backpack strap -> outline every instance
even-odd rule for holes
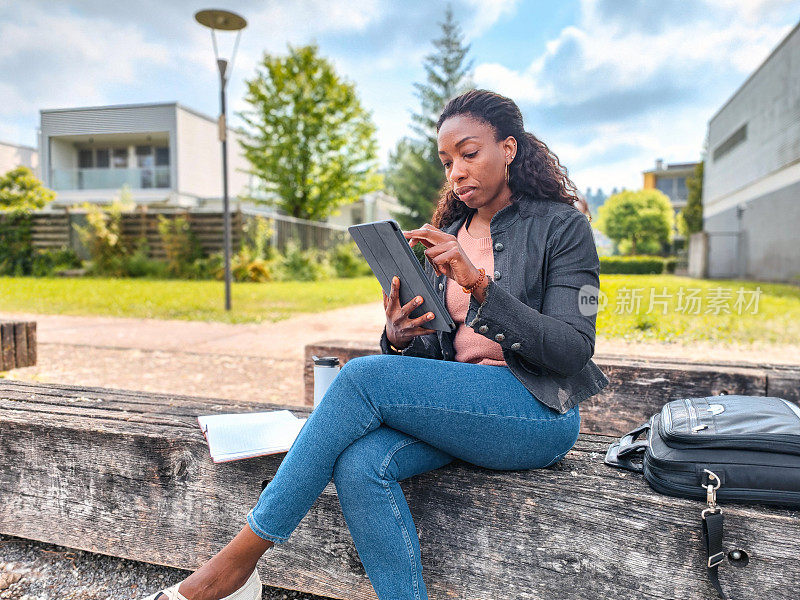
[[[717,512],[709,513],[703,516],[702,523],[702,531],[707,557],[707,561],[706,565],[708,578],[722,600],[728,600],[721,587],[718,576],[718,568],[724,560],[725,555],[722,550],[723,530],[723,516],[721,510]]]
[[[708,578],[722,600],[728,600],[721,587],[718,576],[718,567],[723,563],[725,556],[722,548],[724,519],[722,512],[716,502],[716,490],[721,486],[721,481],[717,475],[708,469],[704,469],[703,486],[706,490],[708,507],[701,512],[702,522],[702,536],[706,550],[707,561],[706,565]]]

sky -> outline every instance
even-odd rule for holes
[[[701,157],[708,121],[800,20],[800,0],[449,0],[470,50],[476,86],[508,96],[520,106],[527,129],[551,147],[579,189],[641,188],[642,174],[660,158],[668,163],[696,161]],[[0,141],[35,146],[40,109],[175,101],[215,117],[219,112],[218,79],[209,30],[194,22],[194,12],[209,7],[208,1],[0,0]],[[447,2],[443,0],[214,0],[213,7],[235,11],[247,19],[228,88],[229,121],[241,125],[234,112],[244,110],[245,80],[252,78],[264,53],[286,54],[288,46],[315,43],[341,76],[355,84],[361,101],[377,126],[381,167],[399,139],[410,134],[410,115],[420,107],[413,83],[424,80],[423,59],[433,50]],[[220,52],[230,55],[234,36],[219,36]]]

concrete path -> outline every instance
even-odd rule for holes
[[[0,319],[28,319],[37,321],[39,356],[37,366],[10,371],[5,376],[22,380],[106,387],[234,399],[242,401],[302,404],[304,346],[310,343],[335,339],[378,341],[386,316],[381,301],[324,312],[300,315],[275,323],[249,324],[228,324],[207,322],[51,315],[0,312]],[[767,344],[729,345],[706,342],[687,345],[633,342],[597,336],[595,356],[656,357],[688,361],[707,361],[785,364],[800,364],[800,345],[771,345]]]
[[[153,351],[178,352],[287,359],[302,359],[304,346],[318,341],[333,339],[378,340],[385,322],[385,314],[382,303],[370,303],[318,313],[303,314],[275,323],[247,324],[232,324],[195,321],[49,315],[22,313],[0,313],[0,319],[20,319],[37,321],[37,336],[40,344],[63,344],[111,349],[135,349]]]
[[[303,390],[303,355],[305,344],[332,339],[378,340],[385,321],[382,303],[378,302],[319,313],[301,315],[276,323],[246,324],[51,315],[0,312],[0,319],[37,320],[38,365],[8,372],[7,377],[21,380],[116,388],[234,399],[242,401],[302,404]]]

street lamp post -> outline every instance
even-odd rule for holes
[[[226,96],[225,92],[229,74],[233,64],[242,30],[246,27],[247,23],[245,19],[239,15],[229,11],[212,9],[199,11],[195,14],[195,18],[198,23],[211,29],[212,41],[216,60],[220,75],[220,114],[218,124],[218,134],[222,149],[222,172],[223,194],[225,283],[225,310],[231,310],[231,225],[228,192],[227,156]],[[219,58],[215,30],[237,32],[235,43],[230,61]]]

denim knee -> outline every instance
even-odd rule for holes
[[[391,372],[389,364],[390,363],[400,357],[389,355],[378,354],[359,356],[348,360],[342,367],[340,372],[346,372],[349,380],[354,383],[374,381],[377,377],[382,377]]]
[[[334,465],[333,480],[336,485],[348,482],[362,482],[366,479],[377,481],[386,480],[396,480],[398,476],[396,464],[393,459],[396,453],[403,448],[419,440],[403,439],[388,448],[375,437],[367,435],[347,447],[339,456]]]

